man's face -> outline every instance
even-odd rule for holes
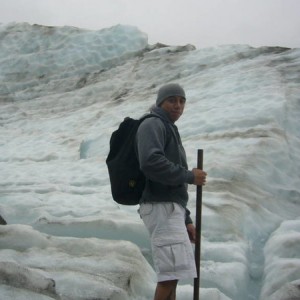
[[[182,114],[184,110],[186,99],[180,96],[172,96],[167,98],[166,98],[160,106],[163,109],[167,112],[172,122],[176,122],[180,117]]]

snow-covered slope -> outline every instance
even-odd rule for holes
[[[264,300],[300,299],[300,184],[300,124],[300,50],[275,47],[252,48],[243,44],[196,50],[192,45],[180,46],[148,45],[146,35],[134,27],[120,25],[99,31],[91,31],[68,27],[49,27],[25,24],[10,24],[0,26],[0,189],[0,214],[9,224],[0,227],[0,293],[3,299],[151,299],[155,282],[147,233],[136,211],[138,207],[121,207],[112,201],[105,162],[111,133],[125,116],[140,117],[153,104],[158,87],[166,82],[177,82],[183,85],[187,94],[186,110],[178,125],[187,154],[190,167],[195,167],[197,148],[204,148],[204,167],[208,174],[208,182],[204,189],[203,202],[201,274],[201,299]],[[192,282],[183,282],[178,291],[178,300],[192,299]],[[195,216],[195,187],[190,186],[190,209]]]

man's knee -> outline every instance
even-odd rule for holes
[[[158,281],[155,295],[154,300],[175,300],[176,298],[176,289],[178,280],[172,280],[168,281],[159,282]]]
[[[178,282],[178,280],[167,280],[169,281],[165,281],[159,282],[157,284],[158,286],[167,287],[165,288],[170,287],[176,287]]]

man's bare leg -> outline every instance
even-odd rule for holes
[[[158,282],[157,284],[154,300],[176,300],[176,291],[178,280],[170,280],[172,281],[168,281]]]

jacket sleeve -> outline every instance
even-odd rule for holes
[[[190,216],[190,212],[189,209],[186,208],[185,223],[185,225],[192,224],[193,222]]]
[[[165,146],[167,142],[167,131],[162,121],[158,118],[149,118],[142,122],[138,130],[136,138],[137,149],[140,168],[146,177],[151,180],[166,185],[178,185],[186,183],[193,183],[194,179],[193,173],[182,166],[181,166],[170,161],[165,155]]]

